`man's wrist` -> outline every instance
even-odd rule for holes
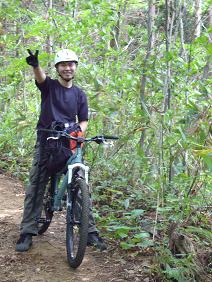
[[[35,69],[39,67],[39,64],[35,64],[37,65],[33,65],[31,66]]]

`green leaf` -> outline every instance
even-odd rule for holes
[[[204,228],[192,226],[187,226],[186,228],[186,232],[187,231],[191,233],[195,233],[199,235],[201,239],[205,238],[210,242],[212,242],[212,232],[209,230],[204,229]]]
[[[212,171],[212,149],[204,149],[202,150],[194,150],[195,154],[201,156],[203,160],[208,167],[209,170]]]
[[[180,125],[178,128],[181,134],[183,140],[186,141],[187,139]]]
[[[173,58],[174,57],[173,52],[169,51],[168,51],[164,53],[166,61],[171,61]]]
[[[125,242],[121,242],[120,244],[121,248],[127,250],[132,248],[135,247],[135,244]]]
[[[149,238],[150,236],[151,235],[147,232],[142,232],[137,234],[133,237],[139,239]]]
[[[135,209],[130,212],[130,213],[132,217],[138,217],[142,215],[145,211],[142,209]]]
[[[153,246],[154,244],[153,240],[146,240],[148,239],[145,240],[140,243],[136,244],[136,246],[143,248],[147,248]]]

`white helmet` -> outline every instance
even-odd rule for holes
[[[75,52],[71,50],[67,49],[62,49],[64,50],[60,50],[55,56],[55,60],[54,61],[55,65],[61,62],[72,61],[76,62],[77,64],[78,62],[78,58]]]

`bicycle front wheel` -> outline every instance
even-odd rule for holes
[[[67,219],[66,240],[67,256],[69,264],[72,268],[77,268],[81,264],[84,257],[85,252],[87,244],[88,229],[89,215],[89,194],[88,187],[84,179],[78,178],[74,184],[74,192],[68,189],[68,195],[67,202],[68,200],[67,211]]]

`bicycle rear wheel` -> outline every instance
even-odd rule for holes
[[[43,199],[43,204],[40,218],[38,220],[38,234],[40,235],[44,233],[48,228],[49,227],[52,220],[53,214],[53,208],[54,196],[54,192],[57,186],[58,181],[58,177],[55,175],[56,176],[51,176],[50,180],[47,186]]]
[[[88,229],[89,215],[89,193],[87,185],[85,180],[78,178],[74,184],[74,192],[71,191],[71,188],[68,188],[68,194],[67,217],[66,240],[67,256],[69,264],[72,268],[77,268],[81,264],[84,257],[85,252],[87,244]]]

